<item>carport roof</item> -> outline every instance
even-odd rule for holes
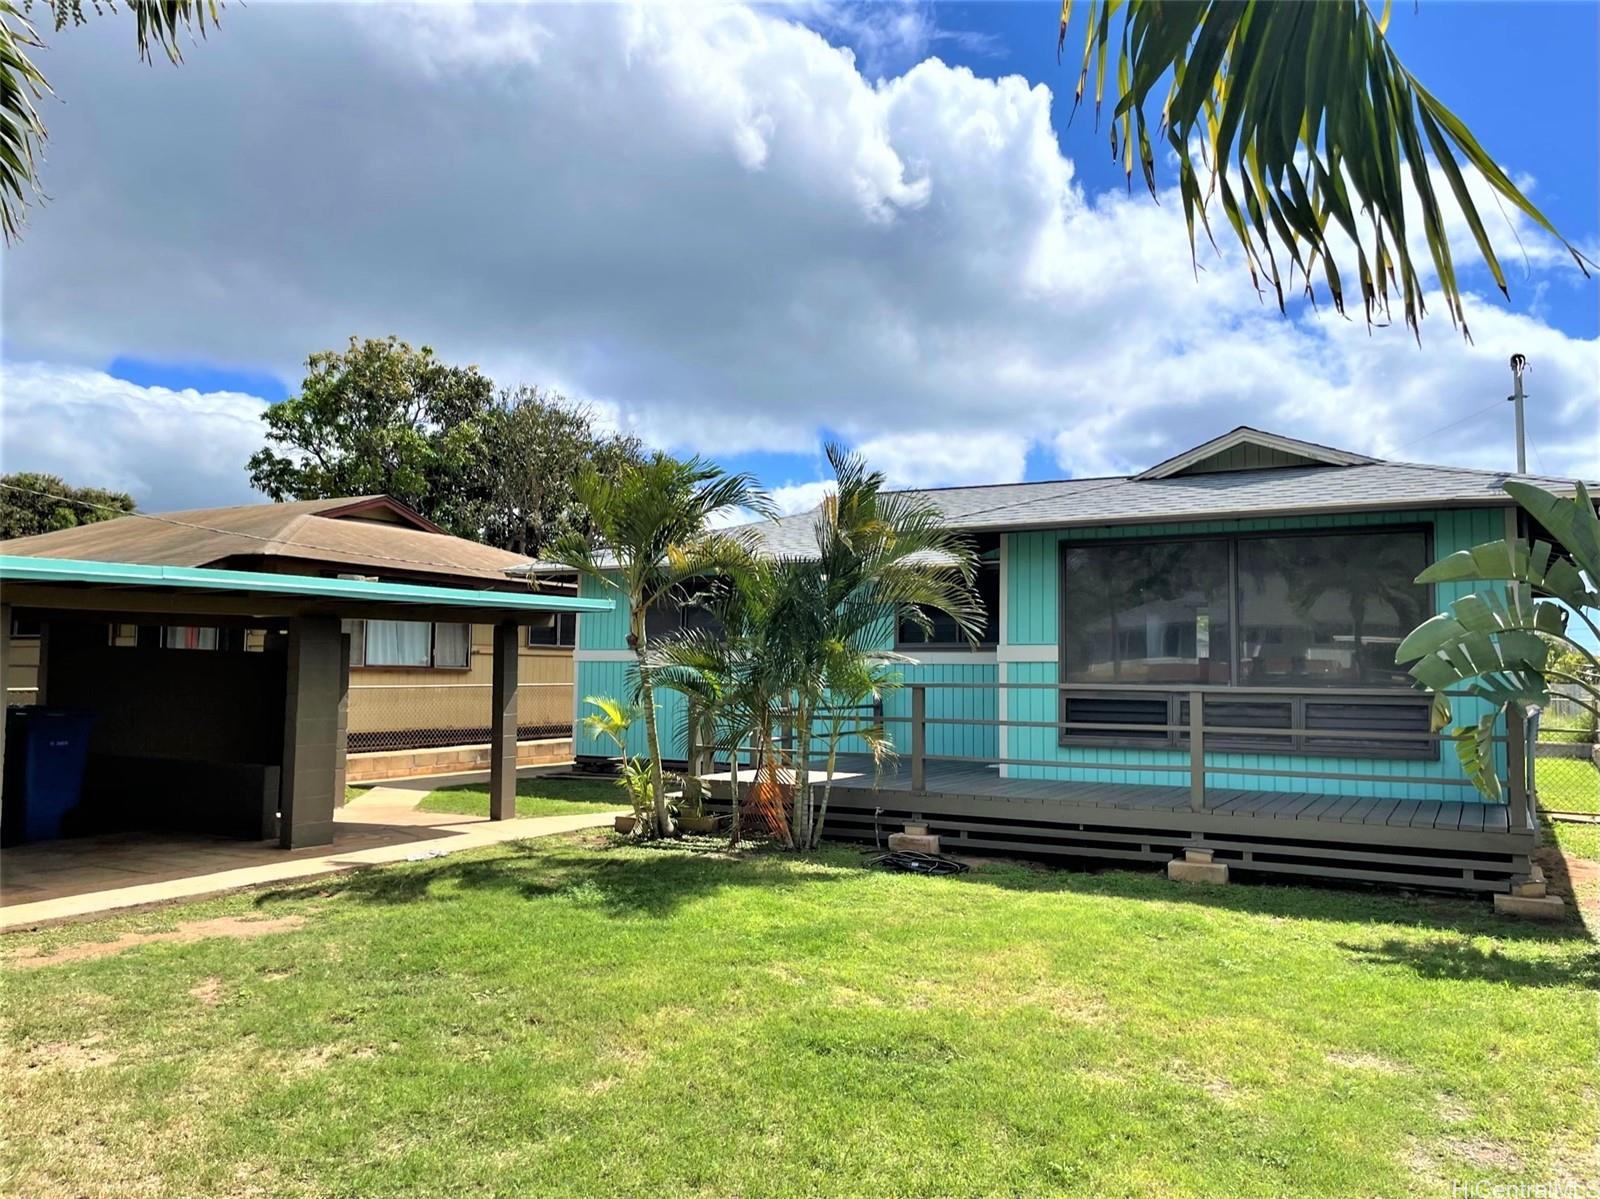
[[[67,606],[100,609],[116,609],[122,599],[141,593],[147,601],[155,593],[168,593],[176,610],[193,601],[204,610],[219,603],[235,614],[258,609],[262,615],[293,615],[301,612],[361,616],[372,607],[469,613],[484,610],[508,617],[521,613],[611,611],[613,601],[556,595],[247,571],[6,555],[0,555],[0,582],[5,582],[8,602],[27,607],[52,607],[73,596],[86,600],[85,592],[105,590],[92,602],[71,603]],[[413,614],[395,610],[394,616]]]

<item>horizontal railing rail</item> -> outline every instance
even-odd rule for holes
[[[883,714],[883,725],[907,732],[912,790],[926,792],[929,762],[1011,767],[1090,770],[1115,774],[1187,776],[1192,809],[1205,810],[1209,775],[1349,782],[1356,785],[1392,784],[1471,792],[1475,785],[1466,775],[1432,772],[1425,775],[1380,769],[1380,763],[1431,754],[1426,760],[1440,761],[1442,747],[1472,735],[1448,730],[1371,727],[1361,719],[1362,708],[1386,705],[1352,704],[1337,723],[1311,723],[1305,705],[1350,697],[1421,705],[1429,699],[1423,693],[1372,688],[1238,688],[1198,685],[1189,687],[1134,685],[1114,689],[1119,693],[1158,696],[1168,700],[1168,719],[1155,722],[1066,720],[1071,699],[1107,700],[1112,689],[1101,685],[954,680],[908,683],[909,714]],[[1117,748],[1139,753],[1172,755],[1166,760],[1118,760],[1107,755],[1046,757],[934,752],[929,745],[930,730],[967,728],[1055,731],[1063,751]],[[929,692],[1004,692],[1012,691],[1055,692],[1059,719],[1043,720],[999,714],[972,716],[928,713]],[[1512,829],[1530,828],[1529,721],[1514,718],[1489,740],[1504,752],[1508,817]],[[1291,724],[1258,726],[1208,719],[1208,706],[1244,701],[1279,702]],[[1327,762],[1351,758],[1373,759],[1370,769],[1328,768],[1295,762],[1248,763],[1247,755],[1287,753]],[[1173,719],[1184,705],[1186,719]]]

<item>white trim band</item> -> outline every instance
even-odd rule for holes
[[[1000,647],[997,660],[1003,662],[1055,662],[1059,659],[1060,647],[1055,644],[1008,644]]]
[[[574,662],[634,662],[638,656],[630,649],[576,649],[573,654]]]

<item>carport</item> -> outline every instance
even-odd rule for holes
[[[334,809],[343,802],[350,649],[345,620],[465,621],[494,626],[491,728],[491,819],[514,816],[517,757],[517,649],[536,613],[609,611],[610,600],[308,575],[0,555],[0,631],[22,618],[40,627],[40,703],[93,718],[84,818],[139,828],[142,815],[166,828],[198,827],[251,839],[274,836],[286,850],[332,843]],[[216,651],[164,650],[157,632],[174,626],[218,629]],[[6,684],[8,639],[0,635],[0,688]]]

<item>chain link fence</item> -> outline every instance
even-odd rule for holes
[[[348,713],[348,749],[352,753],[459,746],[485,743],[489,740],[492,687],[489,683],[351,683]],[[570,682],[549,683],[520,683],[518,689],[518,739],[523,740],[572,736],[573,686]]]
[[[1600,763],[1596,757],[1600,744],[1597,740],[1595,713],[1578,700],[1588,698],[1583,689],[1571,684],[1560,684],[1553,688],[1550,705],[1540,713],[1534,753],[1534,773],[1538,802],[1545,812],[1593,816],[1600,812]]]

